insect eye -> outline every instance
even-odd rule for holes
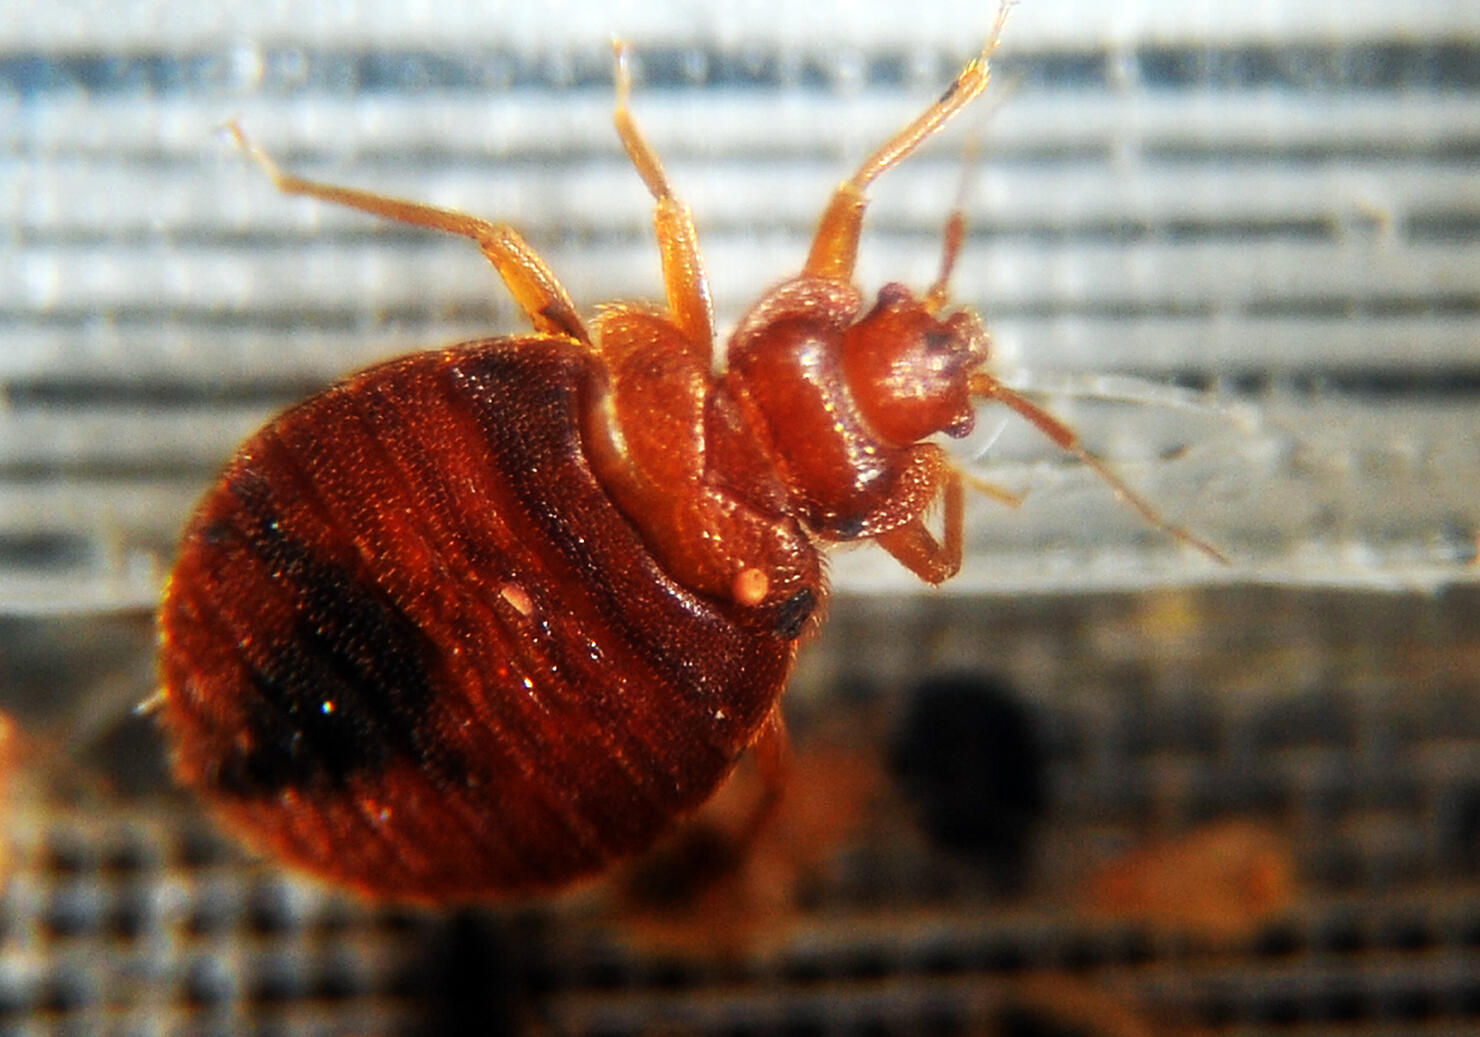
[[[935,355],[945,352],[952,351],[955,345],[955,336],[945,331],[937,328],[933,328],[926,331],[923,336],[924,351],[928,354]]]

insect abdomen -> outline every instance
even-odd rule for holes
[[[254,838],[310,869],[386,896],[448,899],[555,887],[649,844],[672,818],[705,800],[758,730],[789,671],[795,645],[726,605],[691,594],[662,573],[592,475],[581,448],[579,411],[595,368],[589,356],[560,338],[529,337],[419,354],[372,369],[286,413],[246,443],[192,520],[162,609],[167,721],[175,737],[177,771]]]

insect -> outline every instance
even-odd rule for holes
[[[961,565],[964,479],[930,435],[967,433],[979,398],[1001,400],[1110,477],[1067,428],[984,372],[989,338],[970,309],[943,315],[961,224],[948,234],[940,280],[922,297],[891,283],[868,310],[851,282],[868,187],[983,92],[1007,6],[985,45],[944,95],[870,157],[831,197],[801,273],[767,293],[740,322],[716,371],[713,319],[694,223],[629,112],[630,75],[617,45],[615,125],[630,159],[654,198],[667,306],[611,305],[589,326],[553,274],[511,226],[287,175],[235,133],[282,190],[473,239],[498,271],[534,332],[410,355],[361,372],[282,414],[245,442],[189,520],[161,608],[163,723],[173,740],[175,772],[254,845],[367,894],[403,900],[448,901],[553,891],[648,846],[674,821],[706,800],[753,744],[778,782],[783,732],[778,706],[800,639],[818,625],[828,594],[819,548],[827,542],[872,539],[925,581],[938,584]],[[940,538],[923,518],[936,501],[944,506]],[[1123,486],[1114,485],[1150,518],[1184,539]]]

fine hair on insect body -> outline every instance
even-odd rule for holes
[[[652,199],[666,297],[663,304],[609,303],[587,320],[544,261],[511,225],[286,174],[233,123],[228,129],[281,190],[473,240],[495,268],[533,330],[410,354],[355,374],[276,417],[244,442],[190,519],[161,608],[162,721],[173,739],[175,772],[252,844],[308,871],[380,898],[437,903],[557,891],[643,849],[706,800],[752,747],[768,787],[753,832],[779,796],[786,764],[780,700],[801,641],[820,624],[829,591],[821,552],[831,543],[871,539],[922,580],[937,585],[960,570],[966,475],[933,438],[968,434],[981,402],[998,400],[1090,466],[1157,528],[1216,558],[1212,546],[1165,520],[1082,445],[1070,428],[986,372],[989,337],[975,312],[949,306],[949,280],[964,236],[960,205],[947,223],[940,275],[922,296],[891,282],[870,307],[852,282],[869,187],[982,94],[1009,7],[1003,4],[986,42],[945,93],[874,152],[831,195],[800,273],[768,290],[737,323],[718,363],[714,319],[695,223],[631,113],[627,48],[615,45],[616,133]],[[926,521],[939,504],[940,534]]]

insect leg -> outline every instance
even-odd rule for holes
[[[250,155],[284,193],[311,197],[393,220],[467,237],[475,241],[498,271],[516,301],[538,332],[567,336],[590,345],[591,339],[568,294],[540,257],[516,231],[506,224],[492,223],[459,212],[398,199],[356,189],[320,183],[284,173],[266,153],[251,143],[234,121],[226,126],[240,147]]]
[[[963,553],[964,497],[963,479],[959,471],[949,464],[940,467],[936,492],[943,505],[943,536],[939,541],[927,528],[922,514],[917,514],[906,523],[875,537],[876,542],[919,578],[931,584],[938,584],[954,576],[960,570]]]
[[[804,276],[851,281],[854,269],[863,216],[867,204],[866,189],[877,176],[898,164],[982,93],[990,79],[989,58],[996,49],[1011,5],[1010,0],[1003,0],[990,34],[979,55],[967,64],[952,85],[940,98],[869,157],[852,177],[838,187],[822,217],[804,271]]]
[[[713,314],[707,279],[691,213],[675,195],[655,152],[642,135],[629,109],[631,82],[627,46],[622,42],[614,39],[616,101],[613,118],[618,135],[630,159],[656,202],[654,222],[660,249],[670,320],[682,330],[690,343],[707,358],[713,347]]]

